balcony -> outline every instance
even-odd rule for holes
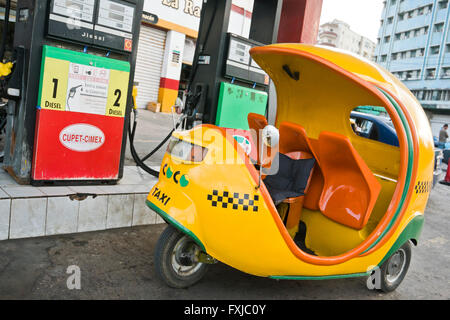
[[[422,69],[423,63],[423,57],[416,57],[412,58],[394,60],[391,60],[389,69],[392,72],[404,71],[409,70],[418,70]]]
[[[324,38],[331,39],[337,39],[338,34],[332,31],[324,30],[319,33],[319,38],[326,37]]]
[[[433,32],[430,43],[431,46],[440,45],[444,36],[444,32],[442,31],[440,32]]]
[[[336,45],[332,43],[322,42],[319,41],[318,44],[319,45],[332,47],[336,47]]]
[[[400,12],[410,11],[414,9],[418,8],[435,3],[431,0],[415,0],[413,1],[405,1],[400,4]]]
[[[421,100],[419,101],[424,109],[450,109],[450,101],[432,100]]]
[[[440,11],[439,9],[436,15],[435,23],[445,22],[447,17],[447,10],[445,9],[441,9]]]
[[[406,51],[409,50],[422,48],[426,45],[427,41],[427,35],[422,35],[422,36],[407,38],[409,39],[397,40],[395,41],[392,48],[392,52]]]
[[[413,17],[415,18],[405,19],[403,20],[398,22],[396,30],[397,33],[411,30],[419,28],[425,26],[429,26],[432,18],[432,14],[426,14],[428,15],[424,15]]]

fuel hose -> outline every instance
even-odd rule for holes
[[[136,150],[134,145],[134,141],[137,124],[137,110],[133,108],[133,123],[131,126],[131,116],[130,119],[130,124],[128,132],[129,136],[130,144],[130,148],[131,154],[134,160],[138,166],[151,175],[157,178],[159,177],[159,172],[147,166],[144,162],[155,154],[170,138],[175,129],[172,130],[149,154],[142,158],[140,158]],[[176,129],[179,125],[178,123]]]

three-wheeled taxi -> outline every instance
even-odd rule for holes
[[[200,125],[191,130],[174,132],[162,164],[158,182],[148,195],[147,205],[161,216],[169,225],[161,235],[155,251],[155,271],[169,286],[179,288],[190,286],[201,279],[209,264],[219,261],[249,274],[276,279],[325,279],[367,276],[376,288],[387,292],[395,289],[405,277],[411,258],[411,244],[417,245],[424,220],[424,212],[433,178],[433,139],[428,121],[420,104],[406,87],[390,73],[376,64],[345,52],[314,46],[298,44],[277,44],[251,49],[251,56],[269,75],[275,84],[277,92],[277,114],[274,128],[268,125],[264,115],[248,114],[249,127],[253,130],[259,157],[251,160],[244,149],[225,129],[212,125]],[[350,119],[351,111],[360,106],[375,106],[384,108],[395,129],[399,143],[398,147],[359,135]]]

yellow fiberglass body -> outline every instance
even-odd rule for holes
[[[293,123],[304,128],[311,148],[325,177],[314,188],[320,203],[311,199],[306,199],[300,218],[307,228],[305,243],[315,254],[308,253],[297,246],[274,204],[264,183],[258,189],[258,171],[235,140],[227,134],[225,129],[210,125],[201,125],[189,131],[174,132],[173,141],[200,148],[201,158],[187,160],[177,157],[176,153],[166,154],[163,160],[159,180],[148,196],[147,205],[167,221],[192,239],[202,251],[211,257],[242,271],[255,275],[280,279],[320,279],[366,275],[376,266],[380,266],[407,242],[417,243],[423,223],[423,215],[428,198],[434,163],[433,141],[430,128],[422,107],[406,87],[391,74],[376,64],[345,52],[314,46],[295,44],[277,44],[268,46],[253,48],[251,52],[253,58],[269,75],[277,88],[277,116],[275,126],[279,128],[286,123]],[[358,228],[341,221],[333,216],[333,208],[359,199],[344,196],[342,201],[328,206],[323,194],[340,189],[339,181],[347,183],[339,168],[345,171],[345,158],[343,167],[333,166],[339,159],[339,151],[333,155],[333,137],[349,148],[357,166],[364,167],[366,176],[370,175],[379,189],[372,196],[374,205],[366,222]],[[399,140],[398,147],[363,138],[354,133],[349,121],[351,111],[357,107],[367,105],[384,107],[390,116]]]

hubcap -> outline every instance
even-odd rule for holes
[[[399,249],[389,260],[387,268],[387,272],[386,279],[391,284],[395,282],[401,275],[405,267],[406,263],[406,254],[404,250],[403,249]]]
[[[193,274],[201,268],[202,263],[198,262],[197,257],[200,250],[198,246],[188,237],[184,236],[176,244],[172,253],[172,267],[175,272],[180,276],[189,276]]]

